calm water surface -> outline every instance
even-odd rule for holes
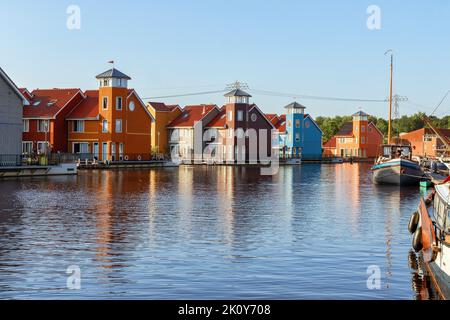
[[[344,165],[307,165],[281,168],[279,174],[273,177],[261,176],[257,168],[213,167],[186,167],[156,170],[130,171],[99,171],[81,172],[79,176],[0,181],[0,298],[7,299],[92,299],[328,299],[412,299],[433,297],[433,291],[427,288],[428,279],[409,267],[411,239],[407,231],[407,223],[419,200],[419,188],[403,189],[373,186],[369,179],[369,164]],[[81,290],[68,290],[66,270],[71,264],[81,268]],[[374,265],[381,269],[381,290],[367,289],[367,268]]]

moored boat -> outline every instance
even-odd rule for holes
[[[446,299],[450,299],[450,218],[449,214],[450,206],[450,182],[446,181],[444,184],[436,185],[435,190],[427,199],[421,198],[420,204],[417,212],[412,215],[408,228],[413,237],[413,246],[414,250],[422,255],[425,266],[441,298]]]
[[[383,146],[383,156],[380,157],[372,168],[372,179],[375,184],[384,184],[397,185],[401,186],[418,184],[424,177],[424,173],[419,163],[412,160],[411,146],[392,145]]]

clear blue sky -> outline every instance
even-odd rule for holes
[[[209,0],[145,1],[24,0],[20,1],[0,1],[0,36],[3,44],[0,53],[1,65],[18,85],[30,88],[63,87],[97,88],[95,75],[108,69],[107,61],[115,59],[117,68],[134,78],[130,85],[136,88],[141,97],[147,97],[223,89],[226,84],[239,80],[246,82],[254,89],[313,95],[357,98],[382,99],[388,96],[388,60],[383,53],[388,49],[394,49],[396,56],[395,92],[426,108],[403,104],[400,113],[409,114],[418,111],[431,111],[450,87],[450,0],[418,1],[382,0],[302,1],[217,1]],[[300,102],[308,107],[307,111],[314,116],[351,114],[359,109],[378,116],[387,116],[386,104],[308,100],[299,98]],[[281,113],[291,99],[254,94],[253,100],[265,111]],[[212,102],[220,105],[225,101],[220,93],[186,98],[161,99],[167,103],[191,104]],[[75,4],[81,8],[81,30],[70,31],[66,28],[67,6]],[[373,4],[381,8],[381,30],[371,31],[366,26],[368,6]],[[439,110],[438,116],[450,112],[450,100]]]

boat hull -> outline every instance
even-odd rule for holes
[[[389,161],[376,165],[372,168],[373,180],[374,184],[382,184],[397,185],[401,186],[406,185],[414,185],[419,183],[423,178],[424,174],[420,166],[416,163],[412,161],[400,159]]]

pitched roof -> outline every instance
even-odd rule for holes
[[[166,126],[169,128],[180,127],[193,127],[195,123],[202,120],[209,112],[218,107],[215,105],[193,105],[191,106],[186,106],[183,110],[182,114],[181,114],[170,123]]]
[[[96,119],[99,115],[99,90],[89,90],[85,92],[86,98],[76,107],[69,113],[66,119],[70,120],[79,119]]]
[[[96,76],[97,79],[110,78],[119,78],[124,79],[131,80],[131,78],[118,70],[114,68],[111,69],[106,71]]]
[[[343,125],[335,136],[343,136],[348,137],[353,136],[353,124],[352,122],[348,122]]]
[[[151,102],[147,103],[156,111],[159,112],[172,112],[174,109],[178,108],[182,109],[178,106],[180,105],[167,105],[163,103],[157,102]]]
[[[360,111],[352,115],[353,117],[360,116],[369,116],[368,114],[362,111]]]
[[[224,107],[222,107],[219,113],[216,117],[211,120],[212,121],[205,126],[208,128],[226,128],[226,108]]]
[[[251,95],[244,91],[240,89],[235,89],[231,91],[224,95],[226,97],[252,97]]]
[[[337,138],[335,137],[332,138],[323,145],[323,148],[329,148],[333,149],[336,148],[336,142]]]
[[[297,109],[301,108],[302,109],[306,109],[306,107],[296,102],[294,102],[290,104],[285,107],[286,109],[290,108]]]
[[[76,88],[71,88],[69,89],[39,89],[35,90],[31,93],[33,96],[29,106],[25,106],[23,110],[23,118],[55,118],[58,113],[78,94],[82,94],[81,90]]]
[[[22,93],[16,85],[12,80],[0,66],[0,77],[4,79],[5,81],[16,94],[22,101],[24,105],[28,105],[29,103],[29,102],[26,97],[24,97]]]

